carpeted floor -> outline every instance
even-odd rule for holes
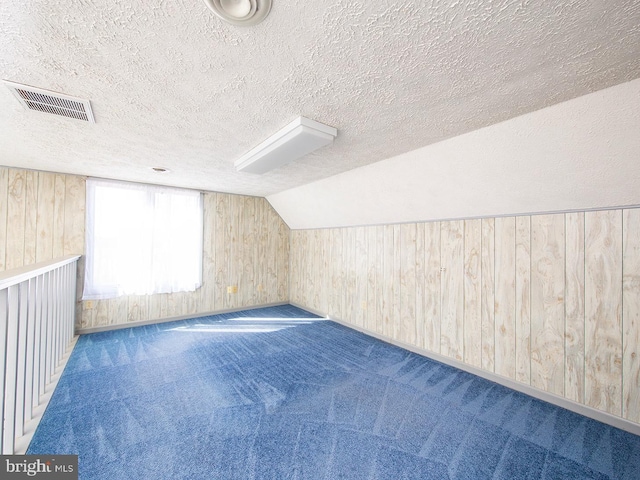
[[[640,479],[640,438],[377,340],[288,305],[230,314],[81,336],[27,453],[34,454],[79,454],[80,479],[314,479],[530,479]]]

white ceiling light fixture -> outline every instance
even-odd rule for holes
[[[269,14],[272,2],[271,0],[204,0],[207,5],[213,12],[217,16],[228,23],[239,26],[249,26],[259,24]]]
[[[324,146],[331,144],[337,135],[337,129],[313,120],[303,117],[298,118],[248,152],[235,162],[236,170],[243,172],[262,174],[298,159]]]

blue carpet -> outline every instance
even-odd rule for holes
[[[78,454],[81,479],[330,479],[640,479],[640,438],[375,339],[288,305],[81,336],[28,450],[28,454]]]

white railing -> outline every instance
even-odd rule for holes
[[[0,453],[5,454],[24,453],[60,374],[75,339],[76,280],[78,255],[74,255],[0,273],[0,397],[2,401],[2,412],[0,430]]]

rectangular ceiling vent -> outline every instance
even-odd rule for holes
[[[4,82],[21,104],[27,109],[43,112],[94,123],[95,121],[89,100],[82,99],[55,92],[16,83],[4,80]]]

